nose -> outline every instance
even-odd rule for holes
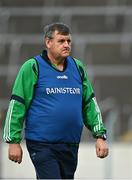
[[[70,42],[69,41],[65,41],[64,46],[66,47],[70,47]]]

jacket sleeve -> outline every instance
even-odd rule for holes
[[[76,60],[77,65],[82,79],[83,91],[83,100],[82,104],[83,120],[85,125],[92,133],[93,137],[97,137],[98,136],[106,133],[106,128],[104,126],[104,122],[103,124],[101,113],[94,93],[93,88],[89,80],[84,66],[81,62],[82,61]]]
[[[22,139],[23,122],[24,122],[26,112],[30,105],[33,95],[34,91],[34,87],[37,82],[38,75],[38,71],[37,64],[35,60],[36,59],[30,59],[24,63],[20,69],[16,78],[13,88],[11,98],[8,109],[5,122],[3,136],[4,141],[8,143],[20,143]]]

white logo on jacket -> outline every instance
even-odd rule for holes
[[[57,76],[57,79],[68,79],[68,76],[64,75],[62,76]]]
[[[46,88],[46,94],[81,94],[81,92],[80,88],[67,87],[59,88],[56,87],[52,88]]]

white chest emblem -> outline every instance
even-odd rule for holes
[[[62,76],[57,76],[57,79],[68,79],[68,76],[64,75]]]

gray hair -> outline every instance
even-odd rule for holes
[[[69,28],[66,24],[58,22],[54,23],[53,23],[45,26],[44,29],[44,38],[47,38],[52,39],[53,37],[53,33],[56,31],[60,32],[58,33],[62,35],[67,35],[71,34],[71,32]]]

